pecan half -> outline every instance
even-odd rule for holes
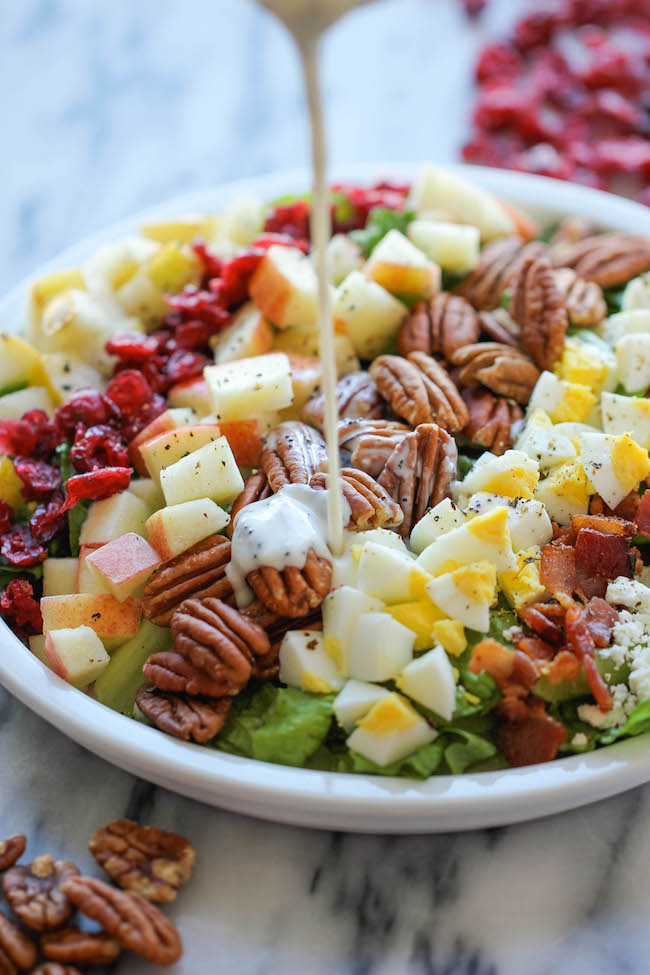
[[[261,465],[267,477],[271,488],[275,493],[282,487],[291,483],[308,484],[312,474],[316,472],[327,458],[326,446],[322,435],[315,429],[300,421],[286,421],[272,430],[265,439],[261,457]]]
[[[32,975],[82,975],[82,972],[77,968],[72,966],[64,965],[54,962],[45,962],[32,971]]]
[[[399,442],[409,433],[411,428],[405,424],[396,421],[376,420],[345,420],[339,424],[338,431],[339,446],[345,462],[354,468],[362,470],[376,478],[383,469],[388,458]]]
[[[174,612],[185,599],[192,597],[199,598],[210,596],[226,599],[232,596],[232,587],[225,573],[226,567],[230,560],[231,542],[223,535],[215,534],[203,540],[164,564],[149,580],[144,590],[142,606],[144,616],[157,626],[168,626]]]
[[[561,355],[564,345],[564,338],[568,324],[568,318],[565,303],[556,286],[552,270],[547,260],[531,258],[524,262],[514,286],[511,304],[511,313],[521,328],[521,346],[530,356],[539,368],[551,370]]]
[[[30,929],[41,932],[47,931],[60,927],[70,919],[74,910],[73,905],[69,902],[62,889],[66,879],[79,874],[78,868],[68,861],[56,860],[50,855],[40,855],[30,865],[14,865],[2,876],[2,885],[6,899],[12,910],[23,924]]]
[[[279,672],[279,651],[282,640],[286,632],[296,627],[295,619],[283,617],[270,611],[259,599],[255,599],[245,608],[241,610],[242,614],[252,619],[265,629],[271,643],[271,649],[266,656],[257,658],[254,665],[253,676],[263,680],[270,680],[276,678]],[[300,619],[301,628],[322,629],[322,616],[320,607]]]
[[[235,500],[230,511],[230,521],[227,528],[227,533],[231,540],[234,530],[235,517],[244,507],[259,500],[263,500],[273,494],[268,482],[266,475],[263,471],[259,471],[248,476],[244,484],[244,488]]]
[[[547,255],[554,267],[570,267],[583,279],[594,282],[602,288],[616,287],[625,283],[650,268],[650,239],[632,234],[612,232],[589,236],[572,243],[559,243],[548,248]]]
[[[379,478],[379,482],[402,508],[404,519],[398,530],[403,537],[407,537],[413,527],[426,513],[429,508],[434,506],[446,496],[450,482],[456,477],[458,453],[454,439],[444,430],[434,424],[421,424],[395,448]]]
[[[26,838],[24,834],[16,834],[0,842],[0,872],[3,872],[13,865],[22,855],[26,847]]]
[[[467,421],[466,409],[459,393],[445,369],[431,357],[421,352],[413,352],[405,359],[398,356],[385,355],[376,358],[369,369],[382,395],[396,415],[403,417],[413,426],[434,421],[452,433],[459,431]]]
[[[187,741],[192,740],[199,744],[209,741],[222,729],[227,719],[231,704],[231,697],[217,699],[185,696],[171,693],[158,692],[153,688],[142,685],[136,695],[136,703],[141,712],[159,729],[170,735]]]
[[[107,932],[87,932],[75,927],[69,927],[42,936],[40,940],[41,952],[46,959],[65,964],[74,964],[95,966],[112,964],[121,954],[122,946],[118,940]]]
[[[146,680],[155,688],[164,692],[179,693],[194,696],[202,696],[216,698],[224,696],[224,680],[215,680],[211,678],[202,670],[181,654],[172,650],[155,653],[148,658],[142,668],[142,672]]]
[[[330,562],[316,554],[313,549],[309,549],[303,568],[288,566],[280,571],[267,565],[248,573],[247,581],[257,597],[268,609],[281,616],[295,618],[303,617],[320,605],[331,588],[332,567]]]
[[[470,420],[462,433],[472,445],[481,446],[495,454],[501,455],[512,446],[513,442],[511,430],[512,424],[524,417],[521,408],[503,398],[496,396],[485,388],[465,389],[463,395],[468,408]]]
[[[502,344],[485,342],[467,346],[457,351],[452,363],[458,367],[457,381],[460,386],[473,387],[484,385],[497,394],[526,404],[539,377],[540,372],[531,360],[523,353],[518,350]]]
[[[347,374],[337,382],[335,394],[339,419],[350,418],[382,418],[384,409],[384,404],[370,375],[364,371],[358,371]],[[321,391],[310,398],[302,409],[301,418],[304,422],[324,432],[325,396]]]
[[[489,311],[483,311],[478,314],[481,330],[481,334],[486,336],[492,341],[518,348],[520,328],[505,309],[499,308]]]
[[[464,297],[478,310],[491,310],[497,307],[505,290],[510,287],[513,281],[517,276],[524,261],[543,253],[545,245],[540,242],[523,243],[517,235],[498,239],[486,245],[481,252],[479,264],[455,289],[455,293]]]
[[[476,342],[479,336],[480,328],[476,311],[462,296],[441,292],[428,301],[420,301],[415,304],[410,314],[401,326],[397,338],[398,353],[405,357],[411,352],[420,351],[430,356],[439,355],[446,359],[451,359],[455,351],[465,345]]]
[[[388,528],[397,527],[403,520],[403,513],[399,506],[376,480],[364,472],[353,468],[343,468],[340,472],[340,488],[350,508],[350,519],[346,528],[361,531],[383,527]],[[317,489],[326,489],[328,485],[328,474],[318,473],[311,478],[310,486]]]
[[[576,326],[591,328],[600,323],[607,315],[607,306],[600,285],[592,281],[587,281],[579,277],[573,269],[565,267],[554,270],[554,279],[556,287],[564,299],[570,323]]]
[[[96,831],[90,838],[89,849],[99,864],[121,888],[141,894],[146,899],[159,903],[168,903],[174,900],[180,887],[189,880],[195,861],[195,850],[184,837],[153,826],[143,826],[128,819],[119,819]]]
[[[98,879],[84,876],[80,876],[66,880],[63,888],[67,896],[83,914],[98,922],[106,931],[132,952],[159,965],[170,965],[182,956],[182,944],[177,929],[156,907],[139,894],[119,890]]]
[[[37,958],[36,948],[32,940],[0,911],[0,972],[6,972],[11,975],[16,971],[16,967],[22,969],[28,969],[35,965]]]

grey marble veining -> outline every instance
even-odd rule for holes
[[[187,834],[198,848],[196,876],[171,910],[182,931],[187,953],[173,971],[185,975],[475,975],[640,975],[650,968],[650,788],[645,787],[565,815],[504,829],[427,837],[354,836],[273,825],[214,810],[140,782],[73,744],[0,689],[0,833],[28,832],[30,853],[52,851],[91,868],[85,840],[97,826],[124,814]],[[118,0],[111,4],[74,0],[0,0],[0,83],[3,129],[0,189],[0,289],[6,288],[77,238],[165,197],[232,178],[303,165],[307,160],[305,120],[295,55],[278,25],[244,0]],[[331,34],[325,49],[325,84],[333,161],[453,159],[463,138],[469,86],[467,64],[482,32],[465,28],[452,0],[387,0],[351,17]],[[499,27],[521,3],[516,0],[495,1],[484,32]],[[126,957],[117,966],[118,975],[145,975],[152,967]]]

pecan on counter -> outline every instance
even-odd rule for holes
[[[389,355],[380,356],[371,364],[370,371],[380,392],[396,415],[405,419],[414,427],[422,423],[435,423],[452,433],[458,432],[467,422],[466,408],[457,388],[444,368],[431,357],[421,352],[412,352],[405,358]]]
[[[147,899],[157,903],[168,903],[174,900],[180,887],[189,880],[195,861],[195,850],[184,837],[153,826],[143,826],[128,819],[119,819],[96,831],[89,840],[89,848],[98,863],[121,888],[141,894]]]
[[[22,855],[26,847],[26,838],[24,834],[16,834],[0,842],[0,873],[3,872],[13,865]]]
[[[243,508],[252,503],[265,499],[273,494],[268,482],[266,475],[263,471],[258,471],[247,477],[242,490],[233,503],[230,513],[230,521],[227,528],[228,535],[231,539],[234,531],[235,517]]]
[[[419,351],[431,356],[437,355],[450,360],[455,351],[478,340],[480,329],[477,313],[470,303],[459,295],[440,292],[428,301],[418,301],[413,307],[410,313],[401,326],[397,338],[397,347],[400,355],[406,357],[410,352]]]
[[[39,932],[49,931],[62,926],[69,920],[74,912],[74,908],[63,892],[63,886],[66,880],[79,874],[78,868],[68,861],[56,860],[49,854],[36,857],[30,865],[15,865],[5,872],[2,878],[2,885],[6,900],[16,916],[26,927]]]
[[[523,419],[523,412],[520,407],[502,397],[496,396],[485,388],[473,388],[462,391],[467,405],[470,419],[462,433],[472,445],[482,447],[499,456],[512,447],[513,441],[511,429],[514,423]]]
[[[353,468],[343,468],[340,472],[340,485],[342,493],[350,508],[350,519],[346,527],[351,530],[362,531],[378,528],[395,528],[403,522],[403,513],[399,506],[376,480],[364,472]],[[311,478],[310,486],[320,490],[328,488],[328,474],[318,473]]]
[[[163,565],[147,582],[143,596],[143,615],[151,622],[158,626],[168,626],[174,612],[184,600],[191,597],[200,598],[207,596],[226,599],[232,596],[232,588],[225,571],[230,560],[231,546],[229,539],[217,533],[199,542]]]
[[[457,368],[456,380],[461,387],[474,387],[483,385],[496,394],[526,404],[540,375],[539,371],[533,362],[523,353],[509,346],[494,342],[483,342],[467,346],[457,351],[452,361]]]
[[[552,269],[547,260],[531,258],[525,261],[514,284],[510,310],[513,317],[521,327],[520,343],[522,348],[540,369],[552,370],[563,351],[565,334],[568,326],[568,318],[565,302],[556,285]]]
[[[492,241],[483,248],[477,267],[467,275],[457,287],[455,293],[465,298],[478,310],[492,310],[499,306],[503,293],[511,286],[512,282],[517,276],[524,260],[542,254],[546,245],[540,242],[531,242],[525,245],[519,236],[511,236]]]
[[[617,287],[650,269],[650,241],[646,238],[632,234],[613,232],[585,237],[573,243],[561,243],[550,246],[547,250],[547,257],[555,268],[564,267],[572,268],[579,277],[587,281],[594,282],[602,288]]]
[[[75,927],[69,927],[42,935],[40,940],[41,952],[47,960],[65,965],[87,965],[96,966],[112,964],[120,956],[122,949],[121,943],[111,935],[106,932],[93,932],[83,931]]]
[[[265,439],[261,457],[261,465],[267,477],[271,488],[275,493],[283,486],[294,483],[308,484],[312,474],[318,471],[327,458],[327,454],[325,442],[320,432],[300,421],[285,421],[269,432]]]
[[[554,282],[565,302],[570,323],[578,327],[592,328],[599,324],[607,315],[607,306],[600,285],[592,281],[587,281],[579,277],[573,269],[565,267],[554,270]]]
[[[17,969],[23,970],[32,968],[35,964],[37,959],[36,947],[30,938],[0,911],[0,973],[8,975],[14,975]]]
[[[434,424],[422,424],[406,437],[394,450],[378,480],[388,493],[402,508],[404,519],[398,530],[403,537],[408,537],[412,529],[428,510],[446,497],[450,483],[456,477],[458,453],[454,439],[444,430]]]
[[[82,972],[77,968],[72,966],[59,964],[59,963],[50,961],[42,964],[35,968],[31,974],[32,975],[82,975]]]
[[[384,404],[370,375],[364,371],[355,371],[338,380],[335,393],[339,419],[382,418],[384,410]],[[301,418],[304,422],[324,432],[325,396],[321,391],[311,397],[302,409]]]
[[[159,692],[143,684],[136,694],[136,704],[142,713],[160,730],[174,737],[202,744],[212,739],[223,727],[227,719],[231,704],[231,698],[227,697],[217,699],[187,696],[176,694]]]
[[[397,445],[412,430],[408,425],[395,421],[363,419],[356,420],[348,419],[339,423],[338,431],[339,447],[345,464],[365,472],[375,478],[381,473],[389,456]]]
[[[270,610],[280,616],[294,618],[307,616],[310,612],[320,606],[331,587],[332,567],[331,563],[310,549],[307,553],[304,567],[286,566],[282,571],[269,566],[263,566],[250,572],[246,577],[246,581],[260,601]]]
[[[138,894],[117,889],[98,879],[84,876],[78,876],[67,880],[63,887],[66,895],[83,914],[99,923],[104,930],[114,937],[130,951],[158,965],[171,965],[182,956],[181,939],[174,925],[154,905]]]

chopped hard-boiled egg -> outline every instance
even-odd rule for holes
[[[589,505],[589,498],[594,492],[588,481],[580,459],[576,458],[552,470],[548,476],[538,484],[534,497],[544,505],[551,520],[561,525],[569,525],[574,515],[587,513]]]
[[[528,416],[524,427],[515,444],[516,449],[537,461],[541,471],[547,471],[576,457],[577,453],[576,448],[569,437],[558,432],[545,410],[537,408],[531,411]]]
[[[616,357],[621,384],[628,393],[645,392],[650,386],[650,333],[645,334],[628,334],[621,337],[616,345]]]
[[[360,719],[357,727],[347,740],[348,747],[381,767],[386,766],[405,757],[420,747],[433,741],[436,737],[437,733],[402,696],[396,693],[389,693],[376,703],[365,716]]]
[[[646,272],[628,282],[623,292],[621,299],[621,308],[625,311],[636,309],[650,309],[650,273]]]
[[[415,634],[400,623],[380,611],[373,613],[364,613],[357,617],[352,628],[348,658],[349,676],[362,681],[385,681],[394,678],[412,658]]]
[[[490,620],[489,610],[496,597],[496,571],[494,565],[486,561],[472,563],[439,575],[426,584],[426,592],[437,606],[444,606],[446,613],[472,629],[482,632],[488,632]]]
[[[351,731],[359,720],[379,701],[390,693],[387,689],[376,684],[352,679],[347,681],[333,703],[333,711],[338,722],[347,732]]]
[[[425,569],[417,564],[409,555],[388,547],[368,541],[362,548],[358,564],[356,585],[359,589],[389,604],[405,602],[415,599],[422,595],[429,576]]]
[[[500,507],[507,506],[507,522],[510,533],[513,551],[517,552],[533,545],[542,545],[550,542],[552,535],[552,524],[544,507],[539,501],[516,498],[511,499],[481,491],[471,498],[466,509],[467,517],[472,518]]]
[[[340,689],[344,683],[335,663],[325,650],[323,633],[312,630],[293,630],[286,633],[282,641],[279,654],[280,669],[279,677],[282,682],[312,693],[328,693]]]
[[[486,561],[494,564],[498,573],[517,567],[507,522],[508,518],[508,508],[500,507],[469,520],[460,527],[449,532],[435,541],[423,551],[416,561],[416,565],[432,575],[438,575],[478,561]],[[444,603],[439,605],[450,615],[454,615]]]
[[[604,432],[608,434],[618,434],[629,433],[634,441],[646,449],[650,449],[650,400],[646,398],[625,396],[606,392],[601,397],[602,422]]]
[[[618,372],[616,356],[608,345],[594,336],[593,341],[582,341],[576,338],[566,338],[562,356],[554,370],[555,374],[561,379],[573,384],[586,385],[598,395],[604,390],[614,390],[618,383]]]
[[[408,664],[396,681],[398,688],[406,695],[432,711],[447,721],[451,720],[455,708],[456,696],[456,685],[452,666],[442,646],[435,646],[429,651]]]
[[[465,520],[465,514],[451,499],[445,498],[430,510],[424,516],[413,528],[409,539],[411,550],[417,554],[421,553],[425,548],[443,534],[461,525]]]
[[[597,335],[611,346],[615,346],[622,336],[629,334],[641,334],[650,332],[650,308],[634,308],[617,313],[607,318],[596,330]]]
[[[433,624],[433,634],[435,641],[441,645],[447,653],[453,656],[459,656],[467,649],[467,641],[463,624],[458,620],[444,619]]]
[[[586,433],[578,438],[581,460],[586,476],[596,491],[610,508],[614,508],[650,474],[650,460],[647,449],[640,446],[626,433],[618,435],[595,433]]]
[[[597,396],[588,385],[568,381],[560,378],[551,372],[545,371],[541,375],[532,392],[528,406],[529,411],[541,409],[547,413],[553,423],[559,423],[564,421],[581,422],[588,421],[597,402]]]
[[[352,631],[358,616],[364,613],[379,612],[384,608],[384,602],[349,586],[342,586],[332,591],[322,603],[324,645],[326,651],[335,662],[341,674],[347,675],[349,668],[349,657]]]
[[[391,605],[384,611],[415,634],[414,650],[419,651],[432,647],[435,641],[433,634],[433,628],[435,623],[445,618],[446,614],[431,602],[429,598],[425,597],[415,601]]]
[[[506,498],[532,498],[539,478],[539,467],[538,462],[519,450],[507,450],[501,457],[491,456],[485,461],[480,458],[461,484],[459,490],[459,502],[464,509],[467,500],[477,492],[487,492],[500,495]]]
[[[547,599],[550,595],[540,581],[540,572],[541,550],[539,544],[520,551],[517,555],[517,569],[511,572],[503,573],[499,576],[499,585],[506,598],[515,611],[518,612],[532,603]]]
[[[336,557],[333,561],[332,589],[343,586],[358,587],[358,567],[364,544],[369,542],[401,552],[404,556],[408,556],[408,550],[402,538],[395,532],[384,529],[373,529],[363,532],[344,532],[344,550],[342,555]]]

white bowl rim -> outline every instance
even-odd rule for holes
[[[650,779],[650,738],[646,735],[585,754],[525,768],[451,776],[435,776],[425,781],[323,772],[268,764],[179,741],[109,709],[62,681],[35,658],[0,620],[0,682],[30,708],[78,743],[126,770],[175,791],[216,806],[281,822],[363,832],[435,832],[501,825],[565,810],[626,790]],[[548,215],[574,214],[593,220],[603,227],[637,232],[650,236],[650,210],[635,203],[588,188],[531,175],[459,164],[447,166],[526,209]],[[309,185],[309,172],[300,170],[238,181],[177,197],[120,222],[72,246],[13,289],[0,303],[0,325],[19,321],[30,280],[82,260],[97,246],[134,230],[143,221],[219,207],[238,194],[249,193],[268,198]],[[420,166],[410,163],[366,163],[335,167],[331,179],[367,181],[387,176],[412,178]]]

